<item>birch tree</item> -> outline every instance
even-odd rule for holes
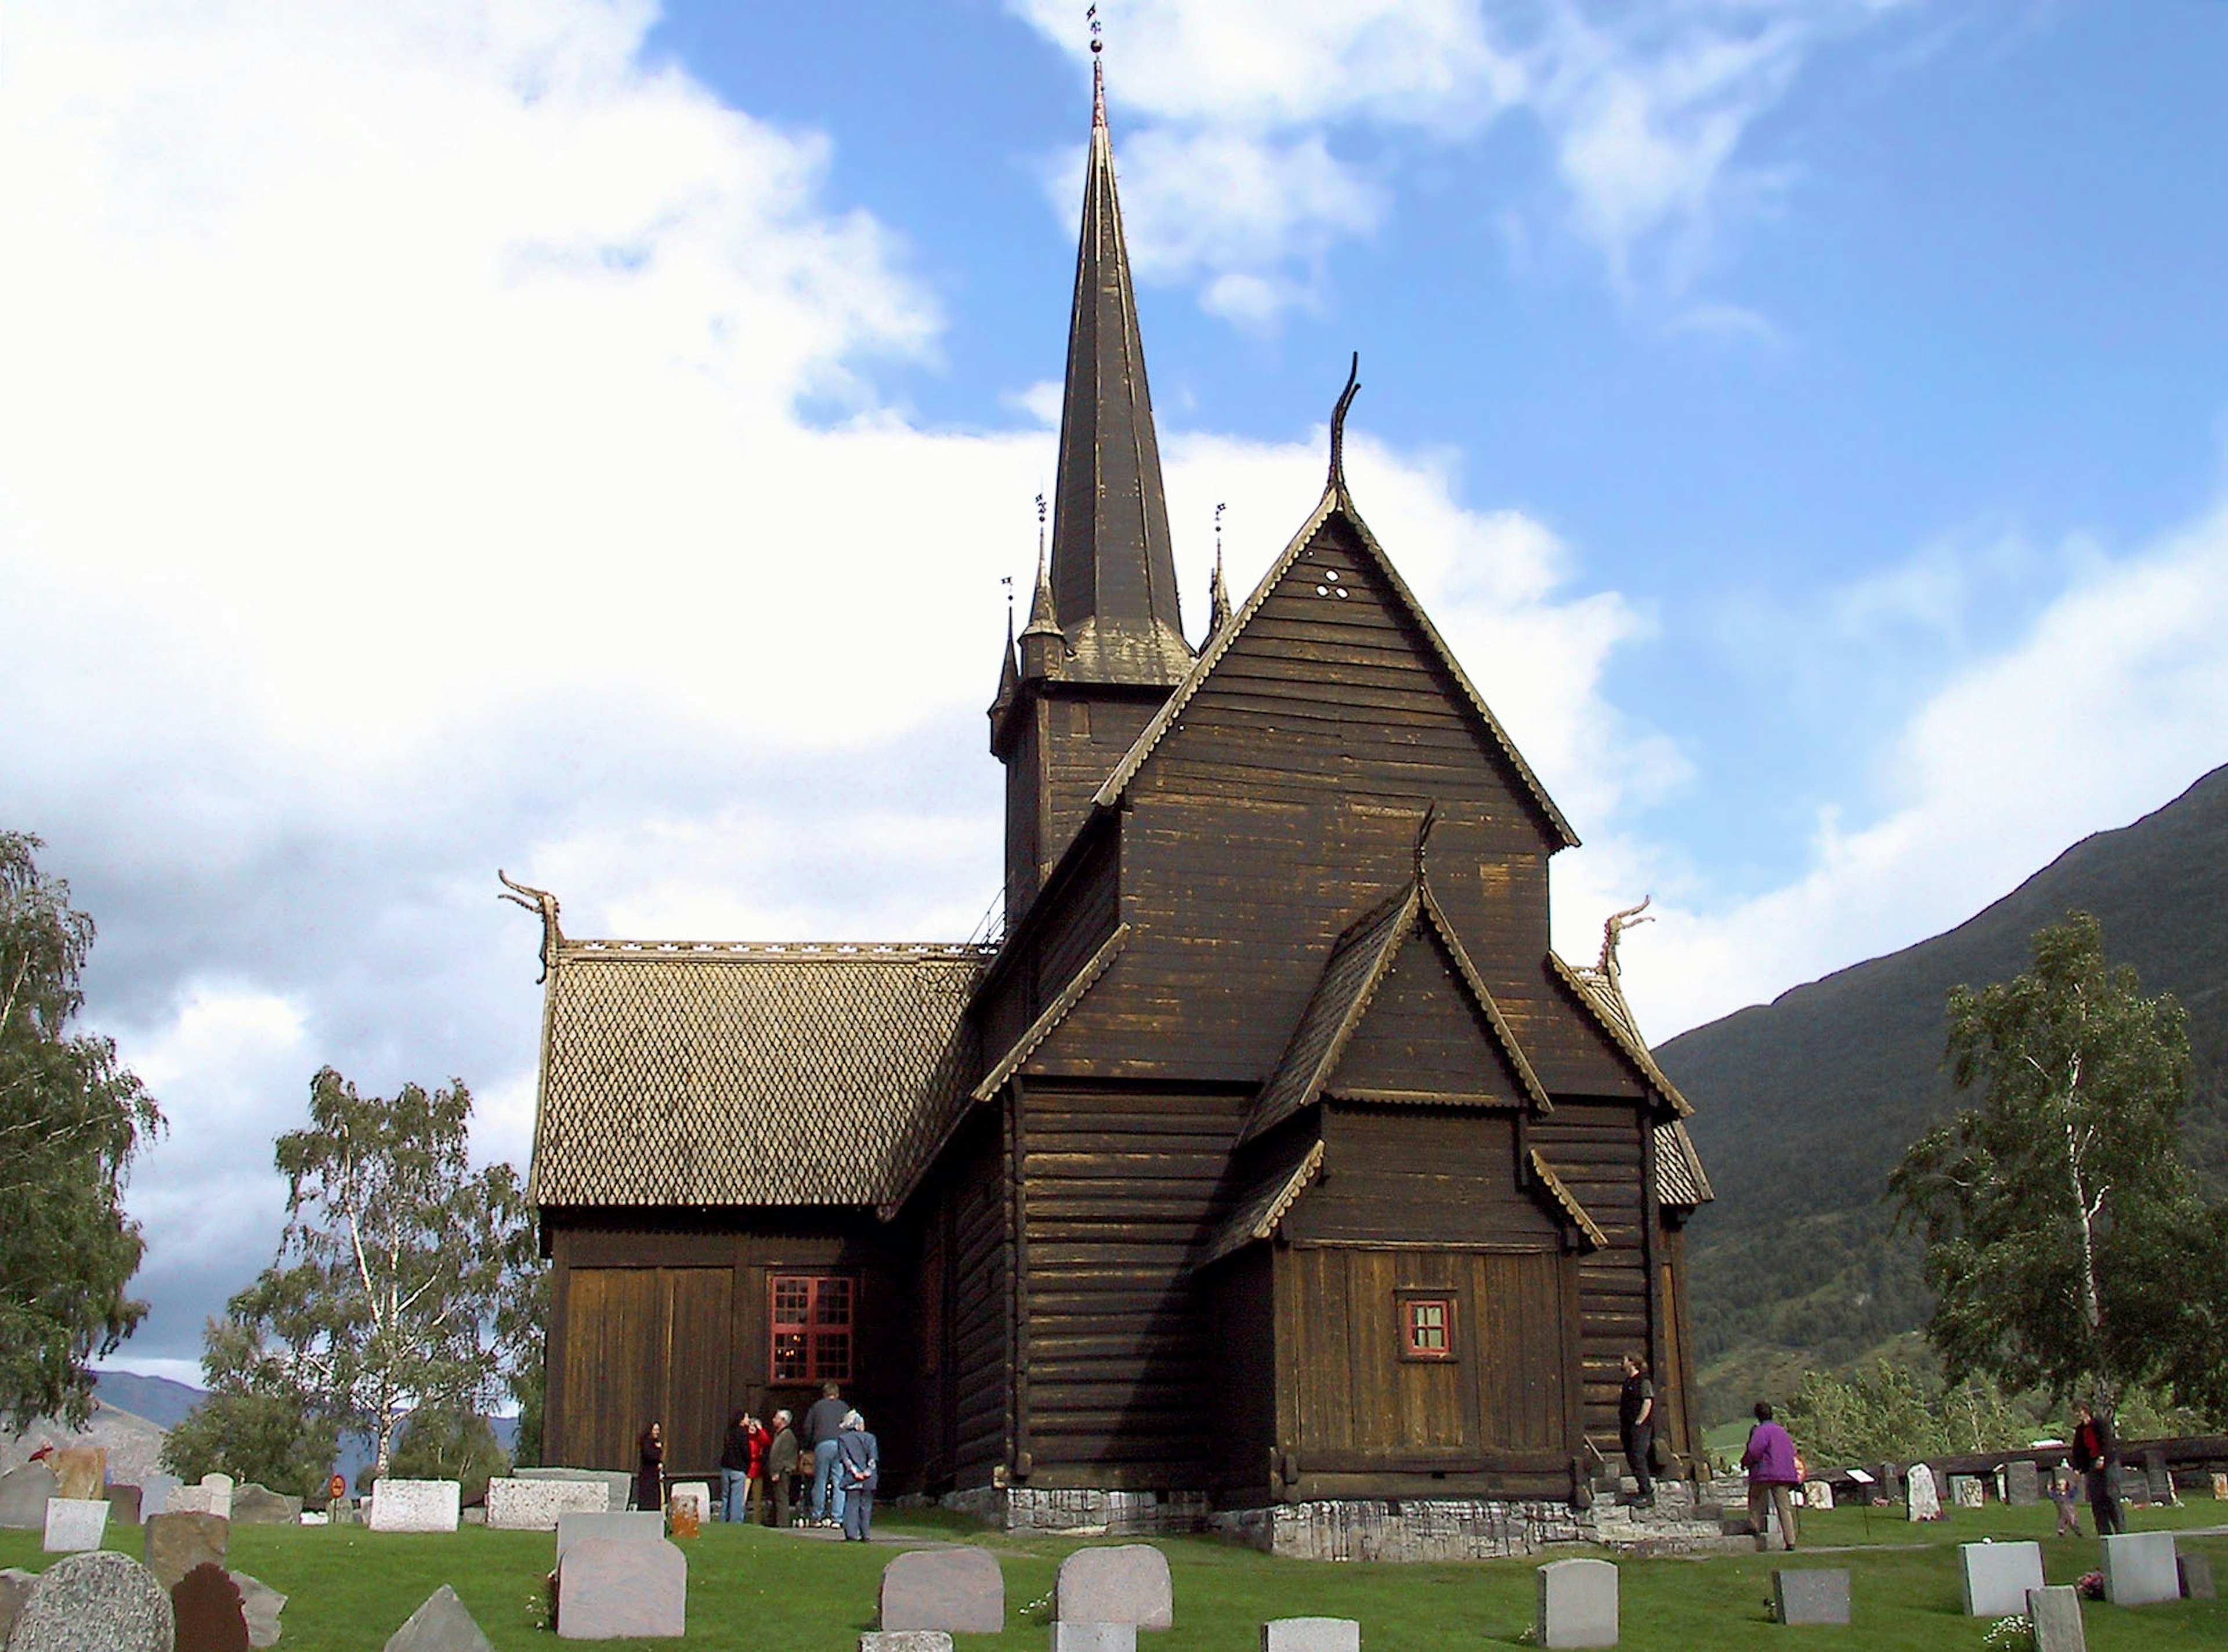
[[[2034,1387],[2114,1403],[2126,1385],[2160,1379],[2191,1330],[2185,1282],[2205,1256],[2211,1225],[2180,1148],[2178,1124],[2187,1087],[2189,1051],[2183,1012],[2169,994],[2145,999],[2134,970],[2107,966],[2098,921],[2080,912],[2033,936],[2032,968],[2008,983],[1950,992],[1947,1061],[1955,1082],[1980,1100],[1911,1145],[1890,1181],[1891,1194],[1926,1241],[1926,1278],[1939,1297],[1927,1330],[1952,1380],[1982,1371],[2014,1391]]]

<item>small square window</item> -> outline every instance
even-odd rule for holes
[[[1448,1361],[1455,1358],[1456,1303],[1452,1294],[1417,1291],[1401,1293],[1399,1301],[1402,1342],[1400,1353],[1404,1360],[1428,1361]]]

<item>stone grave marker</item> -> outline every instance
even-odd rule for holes
[[[2174,1536],[2169,1531],[2104,1536],[2103,1540],[2105,1598],[2115,1605],[2135,1606],[2178,1599],[2181,1596]]]
[[[1261,1626],[1260,1652],[1360,1652],[1360,1626],[1358,1621],[1331,1617],[1311,1617],[1270,1620]]]
[[[1777,1570],[1773,1574],[1775,1607],[1779,1623],[1793,1626],[1847,1626],[1851,1622],[1850,1572],[1845,1570],[1832,1569]]]
[[[575,1543],[592,1537],[645,1543],[662,1542],[665,1535],[663,1514],[656,1511],[631,1511],[603,1514],[567,1514],[560,1516],[556,1527],[556,1560],[560,1566],[569,1548]]]
[[[2025,1507],[2038,1504],[2040,1497],[2040,1477],[2035,1463],[2029,1459],[2015,1459],[2003,1465],[2004,1500],[2010,1507]]]
[[[1618,1639],[1618,1572],[1613,1563],[1592,1559],[1567,1559],[1537,1567],[1538,1602],[1535,1626],[1537,1643],[1547,1649],[1615,1647]]]
[[[606,1488],[597,1482],[511,1478],[490,1479],[486,1498],[487,1524],[492,1529],[555,1531],[560,1514],[606,1512]]]
[[[2038,1588],[2028,1592],[2026,1614],[2032,1622],[2035,1652],[2085,1652],[2085,1633],[2078,1591],[2071,1585]]]
[[[8,1652],[174,1652],[174,1622],[170,1599],[150,1572],[125,1554],[102,1550],[66,1556],[48,1568],[32,1585],[8,1638]]]
[[[157,1515],[142,1523],[143,1551],[147,1566],[166,1592],[195,1566],[207,1562],[222,1566],[228,1548],[229,1520],[206,1513],[183,1512]]]
[[[692,1508],[700,1525],[710,1520],[712,1498],[707,1482],[678,1482],[669,1489],[668,1502],[669,1509],[676,1512],[684,1507]]]
[[[1951,1476],[1950,1481],[1953,1502],[1956,1507],[1969,1509],[1981,1509],[1986,1507],[1986,1486],[1978,1477],[1965,1476]]]
[[[272,1492],[255,1482],[239,1487],[233,1494],[231,1518],[238,1524],[298,1525],[303,1510],[304,1499],[298,1495]]]
[[[101,1447],[80,1446],[54,1450],[48,1460],[48,1467],[54,1475],[58,1484],[57,1496],[72,1501],[88,1501],[100,1498],[106,1481],[106,1451]]]
[[[1908,1476],[1908,1519],[1913,1521],[1939,1519],[1943,1512],[1930,1467],[1922,1463],[1912,1465]]]
[[[2177,1555],[2180,1594],[2183,1598],[2211,1600],[2218,1598],[2208,1558],[2202,1554],[2193,1553]]]
[[[42,1463],[28,1463],[0,1476],[0,1527],[44,1531],[47,1502],[59,1495],[59,1484],[54,1474]]]
[[[1053,1615],[1056,1620],[1082,1623],[1130,1623],[1141,1630],[1167,1630],[1173,1626],[1172,1583],[1166,1558],[1159,1550],[1145,1544],[1081,1548],[1070,1554],[1060,1566],[1054,1589]]]
[[[36,1575],[20,1568],[0,1569],[0,1647],[4,1647],[11,1629],[36,1578]]]
[[[939,1630],[948,1633],[1001,1634],[1004,1627],[1004,1584],[996,1557],[977,1547],[911,1551],[895,1557],[884,1569],[879,1589],[879,1627],[885,1634],[914,1630]]]
[[[654,1543],[591,1536],[570,1546],[558,1566],[557,1634],[565,1639],[668,1638],[682,1636],[686,1631],[687,1568],[682,1550],[662,1539]]]
[[[387,1477],[378,1481],[373,1494],[368,1523],[370,1530],[383,1533],[451,1533],[458,1529],[462,1485],[455,1480],[414,1480]]]
[[[1106,1623],[1056,1620],[1050,1625],[1050,1652],[1136,1652],[1138,1625],[1133,1623]]]
[[[210,1495],[212,1501],[209,1511],[221,1514],[227,1519],[231,1518],[232,1501],[237,1484],[234,1477],[221,1472],[212,1472],[203,1476],[200,1482],[201,1488]]]
[[[2143,1477],[2154,1503],[2172,1503],[2176,1498],[2171,1475],[2163,1450],[2154,1448],[2145,1452],[2143,1457]]]
[[[1803,1505],[1810,1509],[1830,1510],[1835,1505],[1831,1483],[1822,1481],[1811,1481],[1803,1485]]]
[[[143,1521],[150,1516],[166,1512],[170,1494],[180,1482],[176,1476],[163,1472],[150,1472],[141,1476],[139,1495],[139,1517]]]
[[[120,1524],[138,1525],[141,1518],[141,1488],[136,1485],[113,1483],[106,1488],[105,1496],[111,1507],[111,1519]]]
[[[2005,1543],[1969,1543],[1958,1546],[1965,1610],[1968,1616],[1997,1617],[2025,1614],[2028,1591],[2045,1586],[2039,1545],[2033,1540]]]
[[[426,1600],[385,1643],[384,1652],[493,1652],[492,1645],[449,1585],[445,1584]]]
[[[48,1501],[42,1548],[47,1553],[75,1553],[101,1548],[111,1508],[105,1499],[67,1499],[57,1497]]]
[[[1884,1462],[1873,1470],[1879,1489],[1879,1495],[1892,1502],[1902,1499],[1904,1475],[1896,1463]]]
[[[202,1485],[178,1484],[170,1488],[165,1503],[164,1513],[192,1513],[211,1514],[229,1521],[230,1491]]]
[[[515,1468],[512,1477],[531,1480],[566,1481],[601,1485],[605,1489],[607,1501],[602,1508],[586,1512],[626,1512],[631,1498],[633,1485],[632,1476],[624,1471],[590,1470],[562,1467],[547,1468]]]
[[[205,1563],[194,1567],[170,1591],[176,1623],[176,1652],[248,1652],[249,1645],[243,1596],[227,1572],[218,1566]]]
[[[2212,1475],[2212,1495],[2216,1501],[2228,1501],[2228,1472],[2216,1472]]]
[[[288,1597],[248,1574],[235,1571],[227,1573],[240,1592],[249,1647],[257,1649],[267,1649],[276,1644],[281,1635],[280,1616]]]
[[[859,1652],[952,1652],[953,1643],[951,1635],[946,1631],[926,1630],[861,1632],[859,1641]]]

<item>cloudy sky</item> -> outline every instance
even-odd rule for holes
[[[100,925],[87,1019],[116,1037],[173,1120],[133,1181],[156,1311],[125,1362],[187,1373],[202,1318],[266,1259],[280,1216],[267,1150],[327,1062],[373,1089],[461,1075],[478,1095],[480,1152],[523,1160],[532,1122],[535,923],[495,899],[496,867],[558,892],[574,934],[749,938],[964,937],[996,893],[999,772],[983,746],[1008,576],[1027,574],[1050,466],[1089,93],[1081,5],[1034,0],[785,5],[478,0],[284,4],[8,0],[0,38],[0,822],[34,831]],[[1979,0],[1104,0],[1111,106],[1194,630],[1220,503],[1241,592],[1310,509],[1348,350],[1364,358],[1348,468],[1361,506],[1585,839],[1555,869],[1559,943],[1588,955],[1606,908],[1652,890],[1662,919],[1627,947],[1632,996],[1656,1038],[1958,922],[2080,836],[2158,807],[2228,755],[2228,4]]]

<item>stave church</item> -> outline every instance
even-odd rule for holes
[[[999,661],[988,745],[1005,772],[1003,926],[996,944],[672,942],[570,938],[539,890],[547,989],[530,1194],[552,1270],[544,1461],[631,1469],[637,1433],[661,1418],[672,1474],[710,1472],[733,1410],[802,1409],[824,1380],[840,1381],[883,1441],[885,1496],[919,1492],[1016,1528],[1123,1532],[1219,1527],[1284,1553],[1324,1553],[1294,1534],[1422,1519],[1501,1537],[1460,1552],[1507,1552],[1514,1510],[1554,1531],[1617,1457],[1620,1360],[1638,1352],[1652,1369],[1674,1480],[1700,1457],[1681,1230],[1712,1194],[1684,1124],[1689,1106],[1649,1056],[1617,983],[1614,925],[1598,962],[1572,966],[1550,945],[1548,860],[1578,839],[1360,515],[1341,470],[1341,399],[1323,492],[1248,598],[1233,605],[1217,568],[1198,641],[1184,627],[1103,92],[1093,102],[1049,551],[1022,629]]]

